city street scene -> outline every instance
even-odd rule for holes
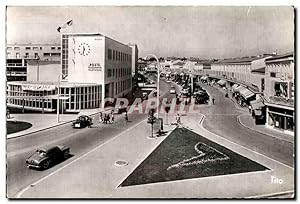
[[[294,25],[295,11],[293,6],[204,6],[6,6],[6,196],[10,199],[232,199],[295,199],[295,145],[295,72]]]

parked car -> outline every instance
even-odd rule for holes
[[[26,164],[28,168],[32,168],[30,167],[41,169],[47,169],[52,165],[56,163],[64,160],[68,158],[70,153],[70,148],[62,145],[57,145],[46,149],[37,149],[35,153],[34,153],[27,159],[26,160]]]
[[[72,127],[75,128],[84,128],[93,124],[92,122],[92,118],[86,115],[82,115],[80,116],[72,123]]]

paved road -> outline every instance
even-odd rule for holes
[[[237,121],[237,116],[242,113],[247,113],[247,110],[245,111],[237,109],[233,103],[230,98],[225,98],[224,93],[215,88],[206,85],[202,85],[209,92],[211,96],[215,98],[215,104],[208,107],[201,108],[200,112],[206,116],[203,125],[203,127],[212,132],[250,149],[265,155],[271,158],[281,162],[294,168],[294,160],[293,156],[294,150],[294,146],[292,143],[288,142],[266,135],[255,132],[244,127]]]
[[[134,115],[129,115],[130,123],[125,123],[123,117],[116,118],[117,123],[110,125],[96,125],[90,129],[74,130],[68,125],[62,126],[24,137],[7,140],[7,182],[8,196],[13,197],[22,189],[37,180],[47,175],[70,162],[86,152],[101,144],[132,126],[147,118],[147,114],[136,114]],[[216,100],[215,105],[201,107],[200,112],[206,115],[203,126],[210,131],[237,143],[247,147],[288,165],[293,167],[293,144],[246,129],[237,122],[236,117],[245,111],[238,111],[230,99],[224,97],[224,94],[214,88],[203,85]],[[74,156],[70,158],[66,161],[55,166],[45,171],[39,171],[27,169],[24,162],[27,157],[39,146],[46,146],[52,144],[63,144],[71,147],[71,152]],[[170,97],[170,94],[167,92],[171,85],[162,80],[160,88],[166,92],[165,96]]]
[[[104,143],[110,139],[143,120],[147,118],[147,114],[131,113],[133,114],[129,114],[129,121],[131,122],[126,123],[123,115],[117,115],[115,119],[117,123],[105,125],[95,122],[94,128],[74,129],[68,124],[25,136],[7,140],[7,193],[9,197],[13,197],[21,190],[32,183],[56,170],[97,146]],[[50,168],[50,169],[43,171],[28,169],[25,164],[25,160],[39,147],[46,147],[57,144],[61,144],[70,147],[72,156],[67,160]],[[171,85],[162,80],[160,86],[161,91],[167,96]]]

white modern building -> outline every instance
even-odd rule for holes
[[[28,69],[28,81],[24,82],[7,82],[7,103],[8,107],[27,109],[41,111],[55,111],[58,97],[62,105],[60,109],[66,112],[77,112],[83,109],[87,109],[103,107],[105,98],[111,98],[124,97],[132,92],[132,79],[131,75],[132,65],[132,50],[129,46],[116,41],[106,36],[99,34],[77,34],[72,33],[68,34],[62,34],[61,55],[61,64],[40,61],[32,61]],[[47,99],[47,104],[42,102]],[[36,101],[42,101],[37,104]]]

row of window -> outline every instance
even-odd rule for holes
[[[131,79],[126,79],[128,80],[124,80],[122,81],[116,82],[115,87],[115,93],[118,94],[126,90],[131,88]]]
[[[52,109],[52,105],[51,100],[44,99],[46,100],[42,101],[44,100],[31,100],[15,99],[9,99],[9,103],[16,105],[23,106],[39,108]]]
[[[107,77],[115,77],[117,78],[126,76],[131,75],[131,68],[129,67],[130,68],[126,68],[112,69],[108,69],[107,72]]]
[[[69,98],[63,102],[65,109],[73,109],[98,108],[100,104],[101,96],[101,86],[93,86],[91,87],[77,87],[75,88],[71,87],[61,88],[61,96],[65,96]],[[11,85],[10,91],[8,93],[9,96],[39,96],[54,95],[56,90],[50,91],[40,91],[22,92],[21,86],[17,85]],[[23,105],[31,107],[36,108],[43,108],[43,100],[39,99],[25,99],[23,104],[23,99],[8,99],[9,103],[17,105]],[[44,108],[52,109],[52,101],[49,99],[44,99]]]
[[[46,57],[52,57],[50,56],[55,57],[59,57],[62,55],[59,53],[43,53],[43,56]],[[21,59],[22,57],[26,58],[30,58],[30,53],[25,53],[25,56],[20,56],[20,53],[16,53],[15,56],[16,59]],[[13,57],[9,51],[7,54],[7,58],[11,58]],[[34,57],[33,55],[34,58],[39,58],[39,54],[38,53],[34,53]]]
[[[43,50],[43,47],[31,47],[27,46],[26,48],[25,46],[25,50]],[[21,49],[20,47],[7,47],[7,50],[16,50],[17,51]],[[61,50],[61,47],[56,47],[52,46],[51,49],[52,50]]]
[[[131,55],[129,54],[117,51],[116,50],[108,49],[108,59],[111,60],[122,61],[131,62]]]
[[[62,72],[64,75],[68,75],[68,35],[63,35],[62,38]]]

